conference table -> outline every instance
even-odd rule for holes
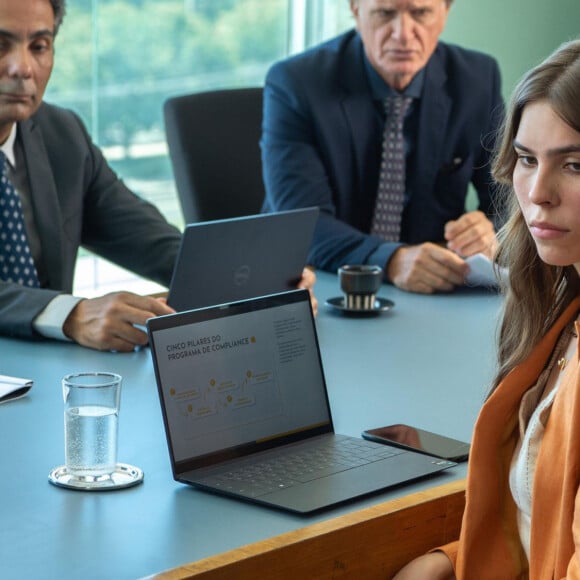
[[[132,579],[147,576],[309,526],[465,478],[465,463],[433,477],[386,491],[308,516],[300,516],[204,492],[173,481],[149,348],[127,354],[96,352],[71,343],[0,338],[0,374],[32,379],[34,384],[26,397],[0,405],[0,578],[86,578]],[[403,292],[390,285],[382,285],[378,295],[394,302],[394,308],[373,316],[352,316],[325,306],[325,300],[341,295],[337,275],[319,272],[316,289],[320,309],[316,321],[335,431],[358,437],[363,429],[394,423],[406,423],[468,441],[494,371],[495,339],[501,298],[489,289],[463,288],[452,293],[427,296]],[[113,371],[123,376],[119,432],[119,461],[140,467],[145,474],[143,483],[127,489],[104,492],[75,491],[54,486],[47,481],[50,470],[64,462],[63,403],[60,380],[65,374],[80,371]]]

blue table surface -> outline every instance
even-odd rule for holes
[[[30,342],[0,337],[0,374],[31,378],[35,383],[26,398],[0,405],[0,578],[116,578],[137,578],[174,567],[230,549],[466,476],[464,464],[433,478],[381,493],[306,518],[202,492],[175,482],[172,478],[149,348],[129,354],[101,353],[72,344],[55,342]],[[373,317],[348,317],[325,306],[325,300],[340,294],[337,276],[319,272],[316,294],[320,302],[317,327],[336,432],[358,436],[363,429],[394,423],[406,423],[468,441],[494,371],[496,325],[502,298],[487,290],[462,289],[451,294],[428,296],[409,294],[384,284],[378,294],[395,302],[393,310]],[[114,371],[124,376],[119,429],[119,461],[143,468],[145,481],[137,487],[111,492],[81,492],[58,488],[48,483],[48,471],[64,462],[61,377],[73,371]]]

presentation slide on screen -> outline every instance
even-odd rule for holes
[[[310,315],[302,303],[276,307],[155,332],[155,342],[166,410],[171,426],[170,433],[176,461],[237,445],[303,429],[329,420],[327,406]]]

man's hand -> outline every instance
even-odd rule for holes
[[[414,292],[429,294],[439,291],[452,291],[457,285],[462,285],[469,269],[465,261],[453,252],[436,244],[428,242],[420,245],[401,247],[394,253],[387,266],[387,275],[391,282],[401,289]]]
[[[318,315],[317,314],[318,308],[318,303],[316,298],[314,294],[313,288],[316,281],[316,275],[311,268],[307,267],[303,269],[302,277],[298,284],[298,288],[308,289],[310,294],[310,300],[314,316]]]
[[[461,256],[468,257],[478,253],[484,253],[488,258],[492,259],[496,249],[497,242],[494,227],[491,221],[480,211],[473,211],[462,215],[459,219],[447,222],[445,226],[444,235],[448,248]]]
[[[142,346],[147,344],[148,338],[146,333],[133,325],[144,326],[148,318],[173,313],[173,309],[166,304],[165,300],[147,296],[141,296],[127,292],[114,292],[98,298],[81,300],[70,313],[62,327],[65,335],[81,345],[99,350],[111,350],[127,352],[133,350],[136,345]]]

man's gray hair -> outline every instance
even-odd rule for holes
[[[60,26],[63,20],[66,11],[65,6],[65,0],[49,0],[51,5],[53,9],[54,15],[55,28],[54,32],[57,33]]]
[[[347,0],[352,4],[358,4],[359,2],[359,0]],[[449,6],[452,4],[453,0],[445,0],[446,4]]]

